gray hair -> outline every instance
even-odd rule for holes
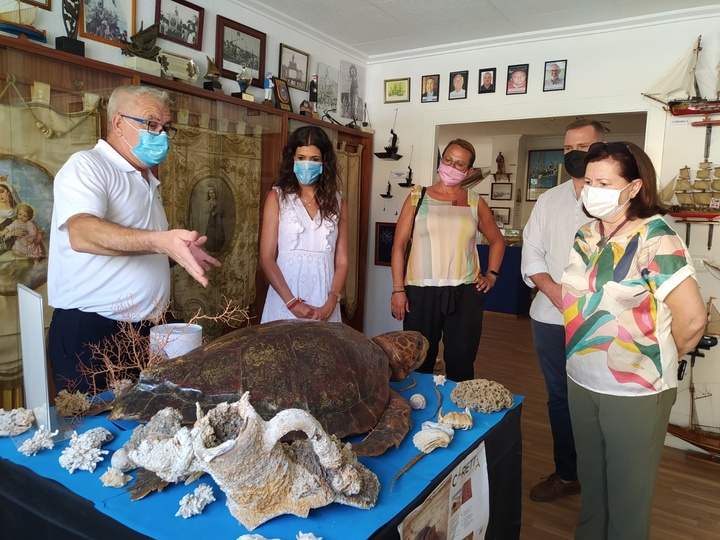
[[[170,104],[170,97],[168,92],[153,87],[136,85],[138,86],[122,86],[115,89],[110,96],[107,107],[107,118],[109,125],[116,114],[120,114],[120,110],[125,103],[132,98],[139,99],[144,96],[148,96],[160,102],[165,106],[169,108]]]

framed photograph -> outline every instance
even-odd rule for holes
[[[374,264],[381,266],[391,266],[391,261],[392,249],[396,227],[396,223],[382,222],[376,222],[375,241],[375,253]]]
[[[527,82],[529,70],[529,64],[519,64],[517,65],[509,65],[507,69],[507,82],[506,95],[522,94],[526,94],[527,90]]]
[[[204,19],[204,9],[184,0],[156,0],[156,7],[155,22],[158,26],[158,37],[201,51]]]
[[[536,201],[541,194],[558,184],[562,173],[564,154],[563,149],[557,150],[537,150],[529,151],[528,162],[528,178],[526,188],[526,201]]]
[[[440,77],[439,73],[434,75],[428,75],[422,76],[421,83],[421,103],[437,102],[439,98],[438,92],[439,90],[439,81]]]
[[[79,35],[86,38],[119,47],[130,40],[130,36],[135,35],[135,22],[136,0],[116,0],[105,5],[101,2],[89,3],[83,0],[81,4],[80,16],[78,21]]]
[[[23,3],[39,7],[39,8],[50,11],[52,10],[51,4],[51,0],[23,0]]]
[[[309,54],[282,43],[281,42],[280,47],[279,68],[280,78],[286,82],[287,86],[298,89],[302,91],[307,91],[308,87],[308,78]]]
[[[567,60],[557,60],[553,61],[545,62],[543,92],[564,90],[566,77]]]
[[[275,107],[285,111],[293,112],[291,100],[288,87],[286,81],[277,77],[273,77],[273,81],[274,85],[273,89],[275,101]]]
[[[491,183],[491,200],[512,200],[512,192],[513,184],[506,182],[499,183]]]
[[[450,72],[449,79],[449,93],[448,100],[463,99],[467,98],[468,70],[460,71]]]
[[[266,34],[218,15],[217,17],[215,62],[223,77],[235,80],[237,74],[241,72],[244,66],[247,72],[253,77],[251,85],[260,88],[264,88],[265,70],[265,58]]]
[[[504,225],[509,225],[510,221],[510,214],[511,208],[495,207],[490,207],[490,209],[493,214],[494,218],[496,222],[500,222]]]
[[[479,70],[479,88],[478,93],[494,93],[496,88],[496,68],[483,68]]]
[[[410,78],[400,78],[398,79],[384,80],[384,103],[410,102]]]

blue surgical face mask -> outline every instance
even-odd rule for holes
[[[139,143],[134,147],[130,147],[133,154],[144,164],[150,168],[161,163],[165,158],[169,149],[169,140],[167,134],[163,132],[157,135],[152,134],[146,130],[141,130],[128,123],[132,128],[139,132]]]
[[[300,183],[307,185],[314,183],[322,173],[323,169],[323,165],[321,162],[309,161],[294,161],[293,171]]]

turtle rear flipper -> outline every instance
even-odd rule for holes
[[[398,447],[412,427],[411,408],[408,402],[398,394],[391,390],[388,407],[378,423],[368,435],[361,441],[352,445],[353,451],[359,456],[379,456],[392,446]]]

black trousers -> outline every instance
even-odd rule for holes
[[[97,314],[74,309],[70,310],[55,308],[49,329],[49,356],[56,393],[62,390],[86,392],[99,392],[107,389],[105,374],[100,371],[104,362],[94,357],[90,344],[98,345],[105,340],[111,341],[113,336],[120,330],[120,323]],[[149,335],[150,324],[132,323],[145,336]],[[117,358],[118,350],[114,347],[103,347],[111,358]],[[84,376],[82,372],[91,369],[99,372],[91,378]]]
[[[410,311],[406,313],[403,325],[404,330],[415,330],[423,334],[429,340],[429,348],[425,362],[416,371],[423,373],[432,373],[437,358],[440,339],[442,338],[444,347],[444,358],[447,378],[457,382],[474,379],[473,365],[476,357],[482,330],[483,311],[485,298],[484,292],[478,292],[474,283],[456,286],[432,287],[405,286]]]

